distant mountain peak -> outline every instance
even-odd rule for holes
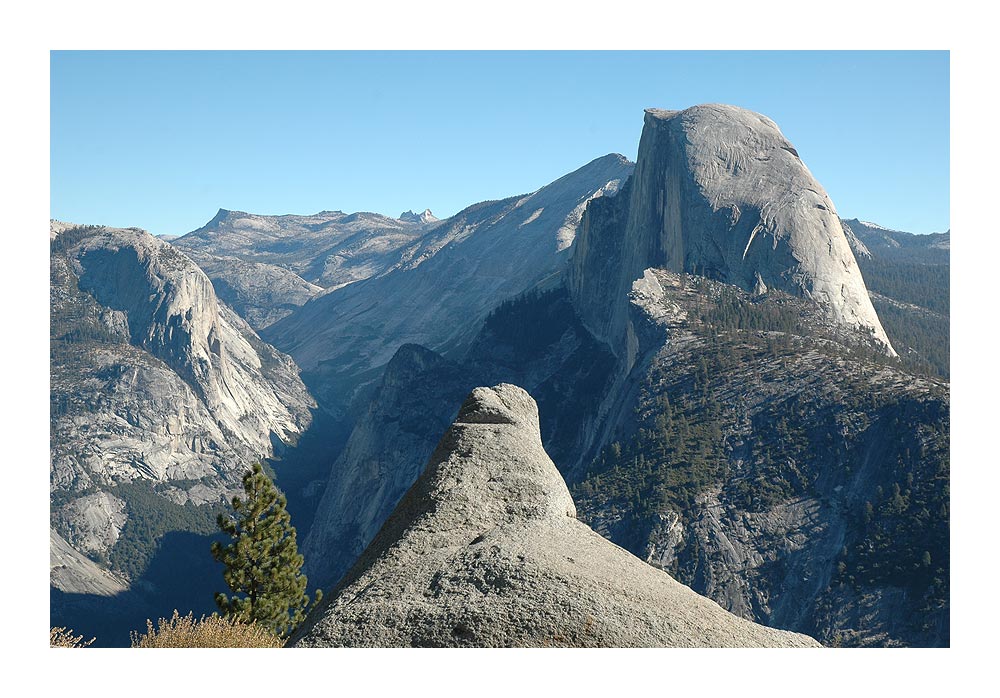
[[[894,230],[886,227],[870,221],[865,221],[861,220],[860,223],[865,226],[873,229],[880,230],[892,231]]]
[[[437,222],[439,219],[433,215],[430,209],[425,209],[420,215],[411,210],[407,210],[399,215],[398,219],[405,222],[424,223],[422,224]]]

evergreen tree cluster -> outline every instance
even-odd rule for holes
[[[893,431],[892,449],[883,455],[883,485],[878,486],[872,498],[856,504],[854,511],[855,542],[842,550],[838,563],[838,581],[859,588],[887,584],[906,589],[929,607],[942,608],[949,599],[950,533],[950,487],[949,418],[936,403],[912,402],[898,407],[882,426]]]
[[[873,258],[858,257],[858,263],[868,290],[907,303],[919,306],[945,316],[950,315],[950,264],[926,264],[889,259],[877,256]]]
[[[712,297],[713,302],[703,304],[700,308],[700,322],[716,331],[735,330],[758,330],[789,333],[796,333],[802,329],[803,322],[802,313],[791,303],[783,302],[785,299],[774,299],[780,292],[770,291],[772,297],[756,302],[752,301],[746,293],[736,287],[714,283],[695,277],[693,281],[695,287],[703,297]]]
[[[902,365],[912,372],[924,375],[948,378],[950,374],[950,322],[949,317],[902,308],[895,304],[875,298],[873,303],[886,332],[899,354]]]
[[[722,366],[733,367],[744,358],[739,346],[707,343],[707,351],[701,353],[686,376],[653,374],[650,383],[663,385],[671,383],[652,396],[647,409],[637,409],[636,418],[639,425],[630,438],[612,443],[603,449],[573,493],[584,511],[601,511],[604,516],[621,519],[615,539],[634,552],[643,550],[650,529],[663,511],[675,511],[685,520],[696,507],[696,498],[708,488],[727,479],[729,472],[726,437],[734,417],[731,409],[717,399],[714,381],[722,374]]]
[[[108,492],[126,501],[128,517],[107,560],[102,560],[131,580],[139,579],[146,570],[156,553],[159,542],[165,534],[175,531],[209,534],[215,531],[214,519],[219,514],[220,506],[185,504],[178,504],[157,493],[153,485],[143,481],[116,484]]]
[[[561,287],[547,291],[529,290],[518,296],[504,300],[488,315],[484,323],[484,330],[503,337],[503,341],[519,359],[526,362],[541,354],[560,338],[569,327],[567,319],[574,316],[565,288]]]
[[[948,377],[950,372],[950,266],[947,253],[939,250],[934,254],[920,254],[934,261],[930,263],[893,256],[877,255],[873,258],[858,257],[858,261],[868,290],[904,304],[912,305],[930,312],[907,308],[875,297],[873,303],[885,330],[908,370],[927,375]]]

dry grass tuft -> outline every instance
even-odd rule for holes
[[[74,636],[72,630],[62,627],[50,627],[50,647],[55,648],[85,648],[92,644],[96,638],[92,638],[87,641],[83,641],[83,635]]]
[[[280,638],[258,625],[242,623],[226,619],[214,614],[208,617],[202,616],[200,620],[195,620],[192,612],[181,618],[176,610],[170,620],[160,618],[156,629],[151,621],[147,619],[147,632],[142,635],[135,631],[130,634],[132,648],[278,648],[283,646],[283,642]]]

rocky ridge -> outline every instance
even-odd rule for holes
[[[950,374],[950,232],[920,235],[890,229],[878,224],[851,219],[842,221],[856,255],[874,306],[895,348],[910,368],[916,372],[947,378]]]
[[[696,646],[707,647],[762,646],[802,647],[817,646],[809,637],[759,626],[734,616],[594,533],[575,518],[576,509],[564,482],[541,445],[537,410],[531,396],[513,385],[474,389],[424,471],[347,577],[291,637],[291,646],[446,646],[489,647],[534,646]]]
[[[213,282],[219,297],[236,310],[256,330],[260,330],[287,316],[315,296],[385,272],[398,262],[403,250],[426,232],[437,219],[428,213],[394,219],[379,214],[362,212],[349,214],[338,211],[325,211],[309,216],[294,215],[270,216],[220,209],[217,215],[203,227],[170,241],[197,263]]]
[[[148,490],[167,507],[221,503],[238,488],[240,475],[252,462],[269,456],[297,438],[310,422],[314,404],[290,359],[263,342],[239,316],[217,300],[210,280],[195,264],[172,246],[138,229],[54,226],[51,261],[51,482],[53,526],[68,543],[105,564],[114,563],[123,536],[133,542],[128,527],[137,495]],[[118,570],[133,575],[138,569]]]
[[[399,215],[398,219],[402,221],[425,224],[437,222],[441,220],[434,216],[430,209],[425,209],[422,213],[418,214],[411,210],[407,210]]]
[[[256,330],[260,330],[285,317],[314,297],[326,291],[323,287],[306,281],[290,270],[278,265],[246,261],[238,257],[213,255],[196,248],[189,247],[184,251],[211,278],[217,297],[234,310]]]
[[[384,272],[397,262],[403,249],[422,236],[433,223],[432,216],[425,219],[395,219],[375,213],[361,212],[348,214],[341,211],[325,211],[312,215],[293,215],[271,216],[220,209],[216,216],[204,226],[177,239],[172,243],[195,258],[201,255],[241,259],[247,262],[266,264],[289,270],[306,282],[328,289],[334,289]]]
[[[376,380],[399,346],[413,342],[449,356],[461,354],[478,332],[481,321],[500,302],[538,285],[555,285],[566,264],[579,222],[589,201],[614,194],[632,171],[632,164],[620,155],[608,155],[596,160],[533,193],[523,196],[477,204],[438,224],[400,253],[399,261],[385,273],[313,299],[302,308],[263,331],[264,338],[293,357],[319,400],[344,408],[356,396],[358,387]]]
[[[890,229],[875,223],[862,221],[855,219],[842,219],[843,226],[851,235],[849,239],[853,238],[852,247],[859,256],[871,257],[876,256],[890,258],[896,260],[935,264],[948,263],[950,256],[950,231],[921,235]]]

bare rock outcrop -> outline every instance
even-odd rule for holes
[[[290,314],[313,297],[324,292],[323,287],[307,282],[292,271],[281,266],[259,262],[247,261],[235,256],[217,256],[190,245],[183,250],[211,279],[218,298],[231,307],[255,329],[259,330]]]
[[[53,226],[51,249],[51,448],[50,485],[53,495],[52,522],[59,534],[80,552],[106,561],[139,506],[129,500],[138,485],[177,505],[220,503],[239,488],[240,477],[250,464],[295,441],[310,422],[314,403],[291,360],[262,341],[244,320],[217,299],[211,281],[190,259],[167,243],[139,229]]]
[[[82,594],[111,597],[126,591],[126,584],[76,550],[52,528],[50,528],[50,583],[53,588],[65,593]]]
[[[271,454],[274,440],[290,441],[310,422],[309,409],[313,404],[291,361],[263,343],[243,320],[217,301],[211,281],[192,261],[169,245],[142,230],[97,228],[64,243],[52,265],[69,263],[53,294],[53,331],[57,334],[75,319],[60,304],[61,293],[90,296],[101,310],[105,332],[83,357],[85,365],[77,365],[65,377],[80,384],[64,386],[70,400],[95,381],[126,382],[121,391],[121,428],[136,424],[150,427],[144,438],[164,437],[163,446],[172,452],[221,450],[224,446],[257,458]],[[130,411],[130,403],[146,392],[139,379],[157,375],[170,385],[167,393],[176,392],[173,410],[165,404],[143,425],[144,416]],[[151,449],[140,447],[122,458],[136,471],[134,477],[198,477],[192,473],[171,473],[172,459],[148,461]],[[116,391],[101,390],[107,409],[117,411]],[[112,465],[117,447],[101,448],[104,468]],[[215,446],[194,437],[206,424]],[[90,420],[99,421],[101,406],[89,405]],[[64,340],[69,348],[88,344],[69,337],[73,331]],[[188,426],[186,416],[206,417]],[[122,432],[107,435],[118,446]],[[53,376],[62,376],[61,366],[53,366]],[[193,399],[190,412],[183,409]],[[94,432],[83,430],[88,439]]]
[[[426,224],[438,222],[439,220],[429,209],[425,209],[422,213],[418,214],[411,210],[408,210],[400,214],[398,218],[400,221]]]
[[[626,195],[592,205],[584,219],[570,275],[570,287],[585,323],[599,338],[618,345],[620,354],[626,353],[627,309],[625,302],[607,303],[608,294],[622,301],[635,281],[648,266],[693,273],[752,290],[760,284],[814,300],[832,320],[861,332],[894,356],[893,350],[872,305],[861,274],[831,200],[773,121],[756,113],[733,106],[709,104],[678,111],[647,109],[636,167]]]
[[[311,583],[328,586],[338,581],[370,543],[400,500],[421,473],[436,442],[447,429],[463,397],[474,383],[466,369],[420,346],[409,344],[401,347],[386,368],[376,395],[353,431],[343,451],[332,466],[312,526],[300,547],[306,560],[306,572]]]
[[[114,546],[127,519],[125,502],[120,498],[106,492],[96,492],[72,500],[53,513],[62,530],[66,531],[69,538],[75,548],[85,553],[105,553]]]
[[[765,646],[804,647],[818,644],[804,635],[769,628],[738,618],[603,538],[576,519],[576,508],[564,481],[541,445],[536,404],[523,389],[502,383],[492,388],[477,388],[469,395],[425,470],[348,575],[290,639],[292,646]]]
[[[648,268],[629,293],[639,358],[626,386],[636,395],[621,412],[602,453],[590,463],[585,480],[572,484],[581,518],[602,534],[737,614],[767,625],[804,632],[828,644],[900,646],[948,646],[949,638],[948,384],[938,378],[908,373],[898,361],[877,357],[854,343],[856,335],[807,300],[769,289],[763,296],[705,278]],[[704,443],[704,457],[685,444]]]

